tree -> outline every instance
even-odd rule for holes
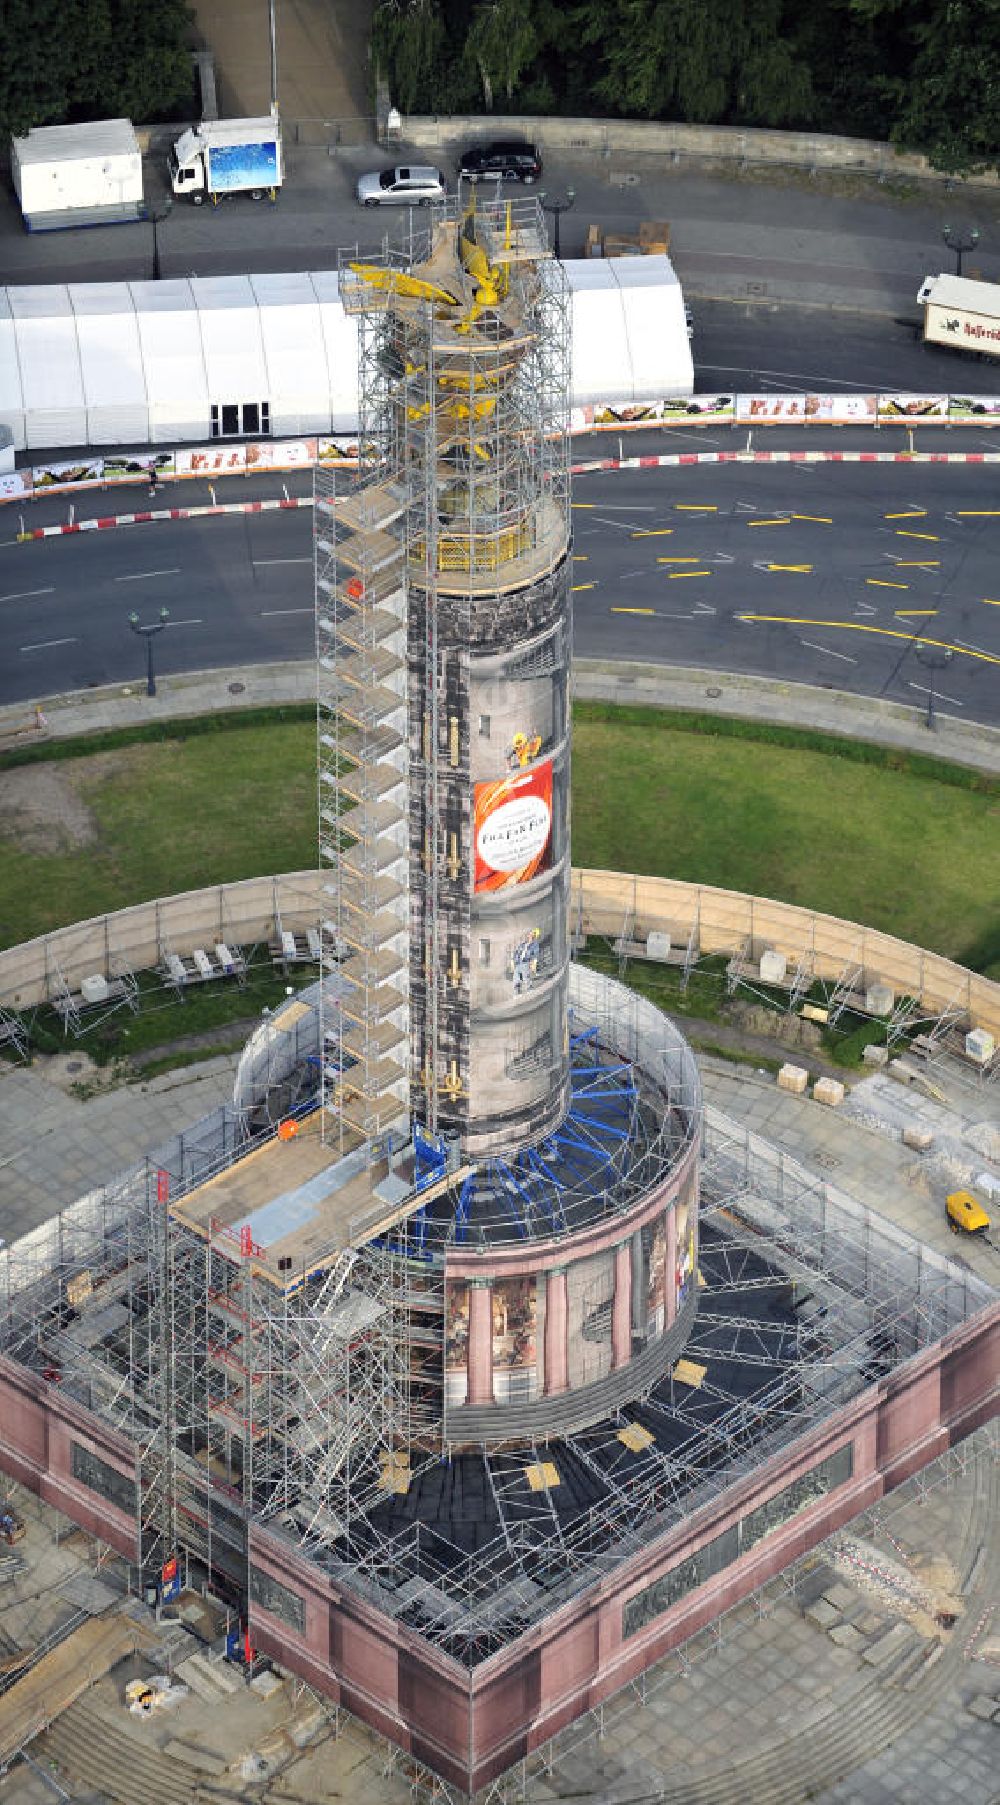
[[[62,33],[65,7],[57,0],[5,0],[0,9],[0,130],[20,136],[33,126],[63,119],[68,111],[74,62],[70,39]]]
[[[186,41],[190,14],[183,0],[4,0],[0,10],[0,129],[21,135],[34,126],[70,120],[127,116],[140,124],[168,117],[193,97],[193,73]]]
[[[420,105],[436,110],[435,84],[445,58],[446,30],[439,0],[379,0],[373,17],[371,44],[373,56],[388,82],[393,102],[404,113],[416,111]]]
[[[532,17],[534,8],[531,0],[484,0],[474,11],[465,43],[465,55],[474,65],[480,77],[486,108],[493,109],[495,87],[500,88],[506,100],[510,101],[522,74],[536,56],[538,40]]]

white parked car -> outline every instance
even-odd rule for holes
[[[364,206],[391,204],[426,205],[445,198],[446,188],[444,176],[438,168],[427,166],[399,166],[386,170],[362,175],[357,182],[357,200]]]

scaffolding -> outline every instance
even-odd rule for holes
[[[538,201],[456,200],[436,210],[430,231],[411,235],[403,250],[342,257],[340,279],[344,310],[359,322],[361,467],[350,490],[331,497],[328,476],[317,479],[316,556],[320,710],[321,857],[332,869],[332,929],[350,948],[345,968],[358,976],[353,1033],[325,1032],[328,1047],[377,1077],[369,1095],[408,1101],[413,1116],[431,1136],[464,1127],[471,1108],[470,951],[473,909],[472,661],[477,652],[518,650],[545,672],[565,665],[569,652],[532,627],[534,591],[563,566],[557,612],[568,617],[567,316],[561,275],[545,266],[547,244]],[[536,1077],[559,1104],[566,1088],[564,1047],[552,1043]],[[564,981],[568,950],[560,932],[551,979]],[[392,1120],[383,1103],[363,1125],[376,1134]],[[393,930],[392,914],[409,925],[409,942]],[[355,1073],[343,1079],[349,1107]],[[328,1094],[341,1096],[335,1070]]]

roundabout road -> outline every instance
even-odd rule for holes
[[[764,675],[923,706],[933,689],[937,708],[962,720],[1000,724],[1000,491],[991,466],[847,465],[712,466],[597,472],[574,479],[576,650],[583,657],[632,659]],[[132,609],[145,621],[169,608],[170,623],[156,645],[157,670],[182,672],[310,657],[313,645],[311,514],[305,510],[171,522],[0,546],[0,704],[140,678],[143,656],[126,622]]]

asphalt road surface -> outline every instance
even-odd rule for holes
[[[574,488],[576,648],[580,656],[636,659],[766,675],[925,705],[933,690],[935,707],[965,719],[1000,723],[1000,483],[990,466],[794,466],[694,467],[599,473],[577,477]],[[171,619],[154,646],[157,670],[182,672],[313,655],[311,515],[303,511],[156,524],[0,547],[0,703],[142,678],[146,651],[127,627],[131,610],[150,623],[165,606]]]

